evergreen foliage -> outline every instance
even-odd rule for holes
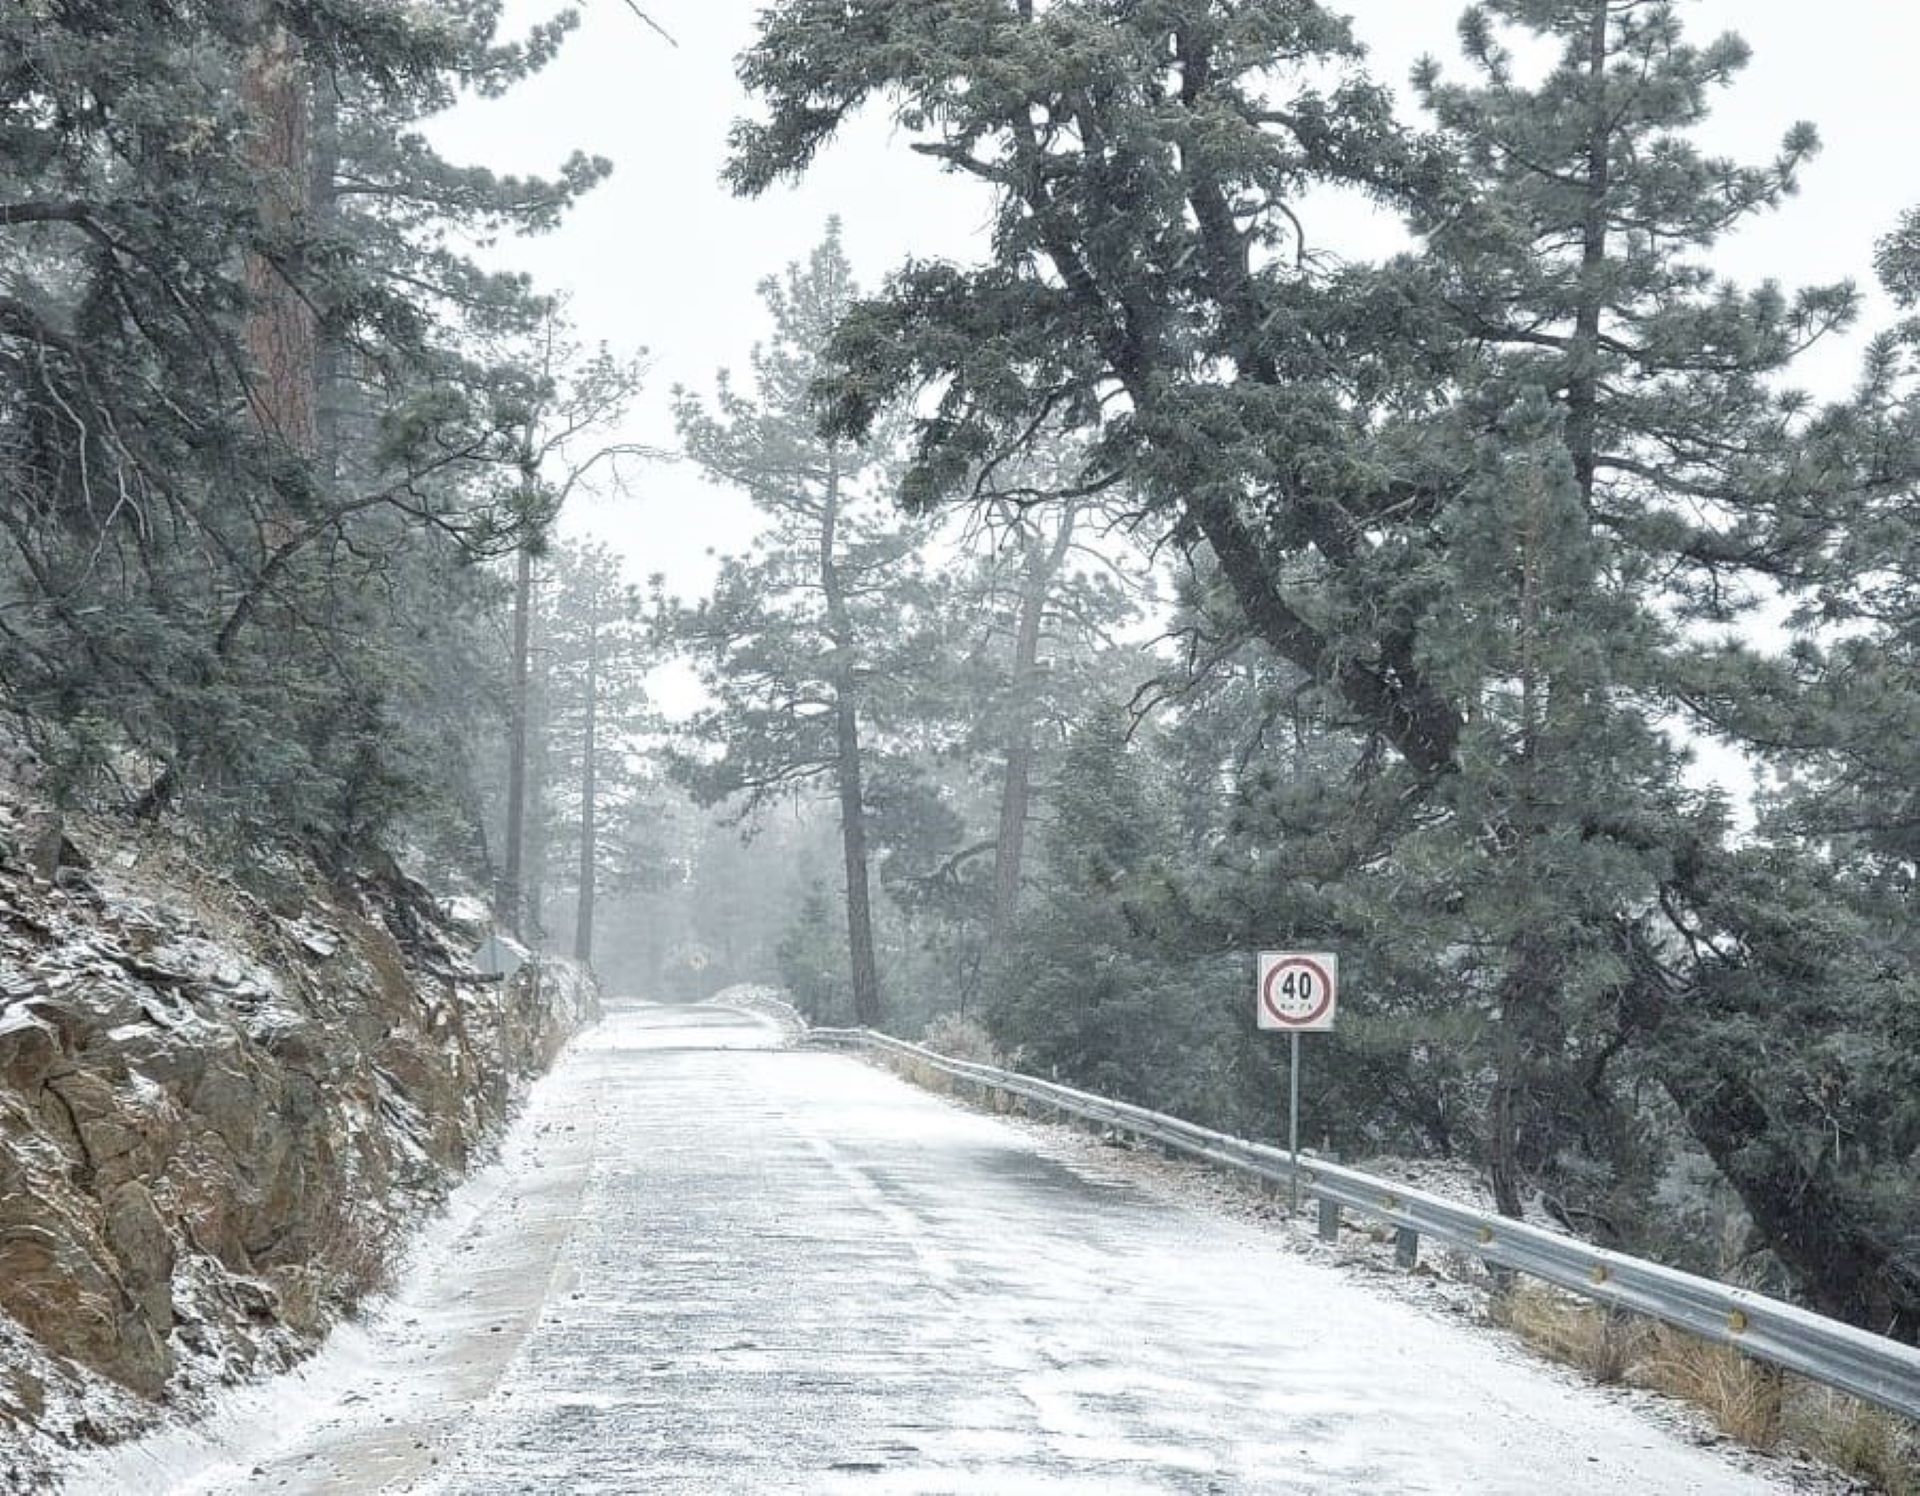
[[[1693,46],[1672,3],[1503,0],[1470,8],[1460,26],[1469,82],[1423,63],[1414,82],[1436,125],[1424,136],[1397,125],[1343,20],[1301,0],[995,6],[790,0],[770,8],[741,72],[769,112],[735,130],[732,180],[747,192],[804,169],[852,111],[883,100],[917,151],[995,191],[995,237],[984,265],[911,264],[842,321],[816,391],[832,432],[856,435],[901,401],[921,400],[916,458],[903,490],[917,508],[970,499],[973,475],[1023,452],[1047,421],[1087,433],[1086,483],[1136,492],[1143,527],[1185,551],[1230,639],[1257,640],[1291,676],[1306,729],[1328,745],[1305,775],[1261,754],[1211,763],[1224,812],[1211,873],[1174,879],[1191,945],[1341,944],[1352,988],[1405,1017],[1406,1069],[1447,1030],[1469,1040],[1438,1092],[1470,1097],[1470,1142],[1509,1212],[1541,1189],[1585,1219],[1643,1214],[1664,1159],[1637,1081],[1650,1076],[1744,1202],[1778,1260],[1815,1303],[1910,1338],[1920,1333],[1912,1157],[1898,1075],[1912,1008],[1906,976],[1832,864],[1851,732],[1898,725],[1904,692],[1860,673],[1888,641],[1853,648],[1821,627],[1885,608],[1880,558],[1912,554],[1892,515],[1911,503],[1917,454],[1895,338],[1878,343],[1859,399],[1821,409],[1782,382],[1798,352],[1857,316],[1853,288],[1735,288],[1712,268],[1714,244],[1788,195],[1817,141],[1802,125],[1758,168],[1713,158],[1690,138],[1747,57],[1736,38]],[[1753,839],[1733,839],[1722,799],[1689,786],[1681,732],[1725,739],[1813,778]],[[1317,256],[1305,203],[1319,186],[1360,189],[1405,217],[1421,253],[1370,267]],[[1780,597],[1798,605],[1803,640],[1781,658],[1723,646],[1721,634]],[[1776,1030],[1806,1037],[1770,1077],[1751,1045]],[[1069,1052],[1098,1067],[1103,1051],[1052,1001]],[[1822,1109],[1823,1094],[1864,1109],[1855,1131]],[[1909,258],[1897,233],[1882,258],[1897,289]],[[1087,931],[1093,952],[1122,939],[1110,923]],[[1522,68],[1520,40],[1553,60]]]
[[[927,808],[911,750],[909,698],[941,644],[934,583],[917,559],[924,529],[894,514],[885,440],[861,444],[815,432],[809,401],[827,339],[856,295],[836,223],[807,263],[762,286],[773,335],[753,353],[754,391],[739,392],[723,374],[711,411],[691,393],[679,396],[678,420],[689,454],[711,473],[744,489],[769,523],[750,554],[725,560],[711,596],[692,608],[669,610],[665,628],[694,661],[714,701],[689,722],[690,748],[677,759],[682,779],[704,803],[734,800],[748,816],[807,787],[823,786],[839,804],[854,1004],[862,1023],[877,1024],[881,1014],[870,883],[872,854],[894,841],[926,841],[919,819]]]
[[[1248,1087],[1239,1070],[1256,1055],[1241,1030],[1251,1026],[1251,1012],[1241,998],[1240,964],[1230,952],[1190,949],[1180,930],[1185,912],[1171,790],[1165,763],[1129,746],[1124,720],[1112,712],[1093,718],[1076,734],[1065,756],[1045,839],[1047,878],[1019,923],[989,1000],[988,1017],[997,1038],[1043,1074],[1054,1069],[1099,1092],[1247,1131],[1263,1131],[1258,1080]]]
[[[521,524],[512,430],[543,374],[517,343],[539,325],[543,306],[522,280],[485,273],[452,246],[457,236],[547,228],[606,167],[578,156],[552,181],[518,181],[445,162],[416,127],[464,90],[499,91],[542,64],[572,24],[565,13],[520,45],[496,41],[497,7],[480,2],[422,10],[375,4],[185,7],[15,5],[0,20],[0,517],[6,536],[0,665],[5,707],[69,795],[116,796],[151,814],[179,801],[238,838],[293,838],[338,866],[376,844],[423,788],[450,792],[438,735],[461,710],[428,680],[474,655],[476,618],[491,594],[470,563],[509,543]],[[288,306],[307,343],[265,336]]]
[[[542,825],[536,831],[548,844],[541,862],[553,871],[547,887],[567,900],[574,914],[576,960],[592,959],[595,896],[642,887],[666,875],[667,852],[654,827],[658,796],[641,754],[656,725],[644,685],[653,660],[638,591],[624,580],[620,560],[602,544],[558,547],[537,647],[541,655],[542,701],[540,715]]]

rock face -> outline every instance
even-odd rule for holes
[[[196,869],[184,847],[106,827],[71,831],[93,866],[47,883],[29,857],[0,861],[0,1490],[40,1479],[36,1448],[130,1432],[151,1407],[298,1357],[337,1316],[377,1284],[407,1225],[437,1200],[504,1120],[522,1080],[546,1067],[592,1003],[591,987],[565,966],[525,967],[509,981],[485,981],[465,960],[483,932],[454,923],[414,884],[399,879],[334,890],[279,869],[270,901]]]

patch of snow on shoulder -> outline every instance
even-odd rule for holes
[[[709,1005],[739,1009],[772,1019],[790,1034],[803,1033],[810,1026],[806,1018],[787,999],[783,989],[764,984],[742,983],[721,989],[706,1000]]]
[[[513,1182],[539,1166],[542,1130],[568,1102],[578,1081],[550,1072],[533,1082],[518,1118],[503,1137],[496,1155],[453,1189],[439,1214],[421,1227],[396,1262],[392,1289],[367,1301],[356,1315],[336,1324],[316,1353],[278,1375],[228,1386],[137,1439],[105,1449],[75,1450],[66,1456],[64,1491],[73,1496],[121,1496],[130,1491],[168,1491],[184,1496],[241,1485],[254,1462],[363,1396],[370,1369],[382,1363],[383,1348],[417,1337],[424,1296],[453,1271],[477,1222],[505,1196]],[[192,1287],[176,1279],[176,1294],[191,1313]]]
[[[1483,1171],[1460,1160],[1408,1158],[1396,1155],[1378,1155],[1351,1166],[1357,1170],[1471,1208],[1493,1213],[1497,1207],[1493,1192]],[[1528,1225],[1561,1235],[1569,1234],[1564,1223],[1547,1211],[1537,1194],[1524,1202],[1522,1219]]]

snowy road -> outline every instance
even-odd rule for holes
[[[341,1335],[305,1374],[236,1403],[206,1435],[172,1435],[123,1452],[72,1490],[536,1492],[1737,1492],[1775,1488],[1649,1423],[1628,1407],[1535,1365],[1496,1337],[1433,1318],[1288,1251],[1255,1227],[1169,1204],[1084,1161],[1086,1151],[958,1108],[845,1056],[781,1050],[771,1027],[722,1009],[616,1011],[541,1085],[502,1166],[478,1182],[375,1325]]]

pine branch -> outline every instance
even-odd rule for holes
[[[678,48],[679,44],[677,40],[638,5],[635,0],[623,0],[629,11],[644,25],[672,46]]]

